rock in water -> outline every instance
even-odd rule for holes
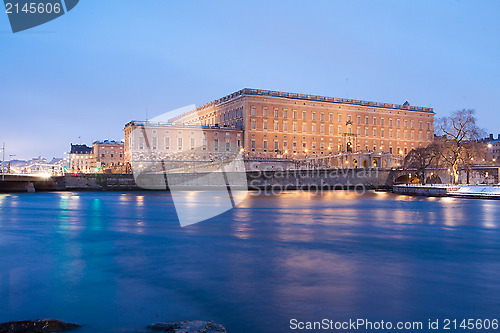
[[[81,326],[76,324],[66,323],[56,320],[38,320],[34,321],[25,321],[9,322],[0,324],[0,333],[43,333],[58,332],[70,330]]]
[[[221,325],[216,324],[212,322],[198,321],[182,321],[184,322],[162,323],[156,323],[147,327],[150,329],[169,333],[226,333],[225,328]]]

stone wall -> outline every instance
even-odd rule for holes
[[[246,188],[245,177],[250,190],[265,189],[287,190],[302,189],[315,189],[319,188],[328,189],[366,189],[391,188],[393,184],[393,171],[386,169],[332,169],[330,170],[295,170],[285,171],[281,170],[255,171],[250,171],[246,173],[240,173],[236,172],[223,174],[219,173],[189,173],[161,175],[141,175],[137,180],[138,186],[132,174],[116,175],[112,174],[82,175],[76,176],[67,174],[64,178],[64,189],[69,190],[101,190],[105,191],[126,190],[166,190],[175,185],[175,189],[194,190],[209,190],[226,188],[226,183],[230,184],[231,188]]]

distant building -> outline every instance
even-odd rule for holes
[[[95,141],[93,144],[93,157],[95,161],[95,165],[98,172],[109,173],[120,173],[124,172],[124,161],[125,163],[124,154],[124,146],[123,142],[119,142],[112,140],[106,140],[104,141]]]
[[[493,134],[490,134],[488,138],[483,139],[482,142],[485,146],[486,156],[486,162],[496,164],[500,164],[500,135],[499,133],[496,139],[495,139]]]
[[[124,172],[125,165],[124,160],[124,143],[112,140],[106,140],[102,141],[94,141],[92,148],[85,145],[75,145],[71,144],[70,160],[69,172],[94,173],[119,173]]]
[[[85,145],[77,144],[71,144],[70,157],[70,162],[69,171],[75,173],[77,172],[86,173],[95,172],[95,162],[93,156],[93,151],[92,147],[89,147]]]

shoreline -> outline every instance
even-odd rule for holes
[[[397,194],[417,196],[438,197],[447,197],[464,198],[479,199],[500,200],[500,185],[459,185],[445,184],[441,185],[405,184],[393,186],[393,192]]]

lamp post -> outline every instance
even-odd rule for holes
[[[8,172],[11,173],[11,166],[12,158],[16,156],[15,154],[10,154],[9,157]]]

